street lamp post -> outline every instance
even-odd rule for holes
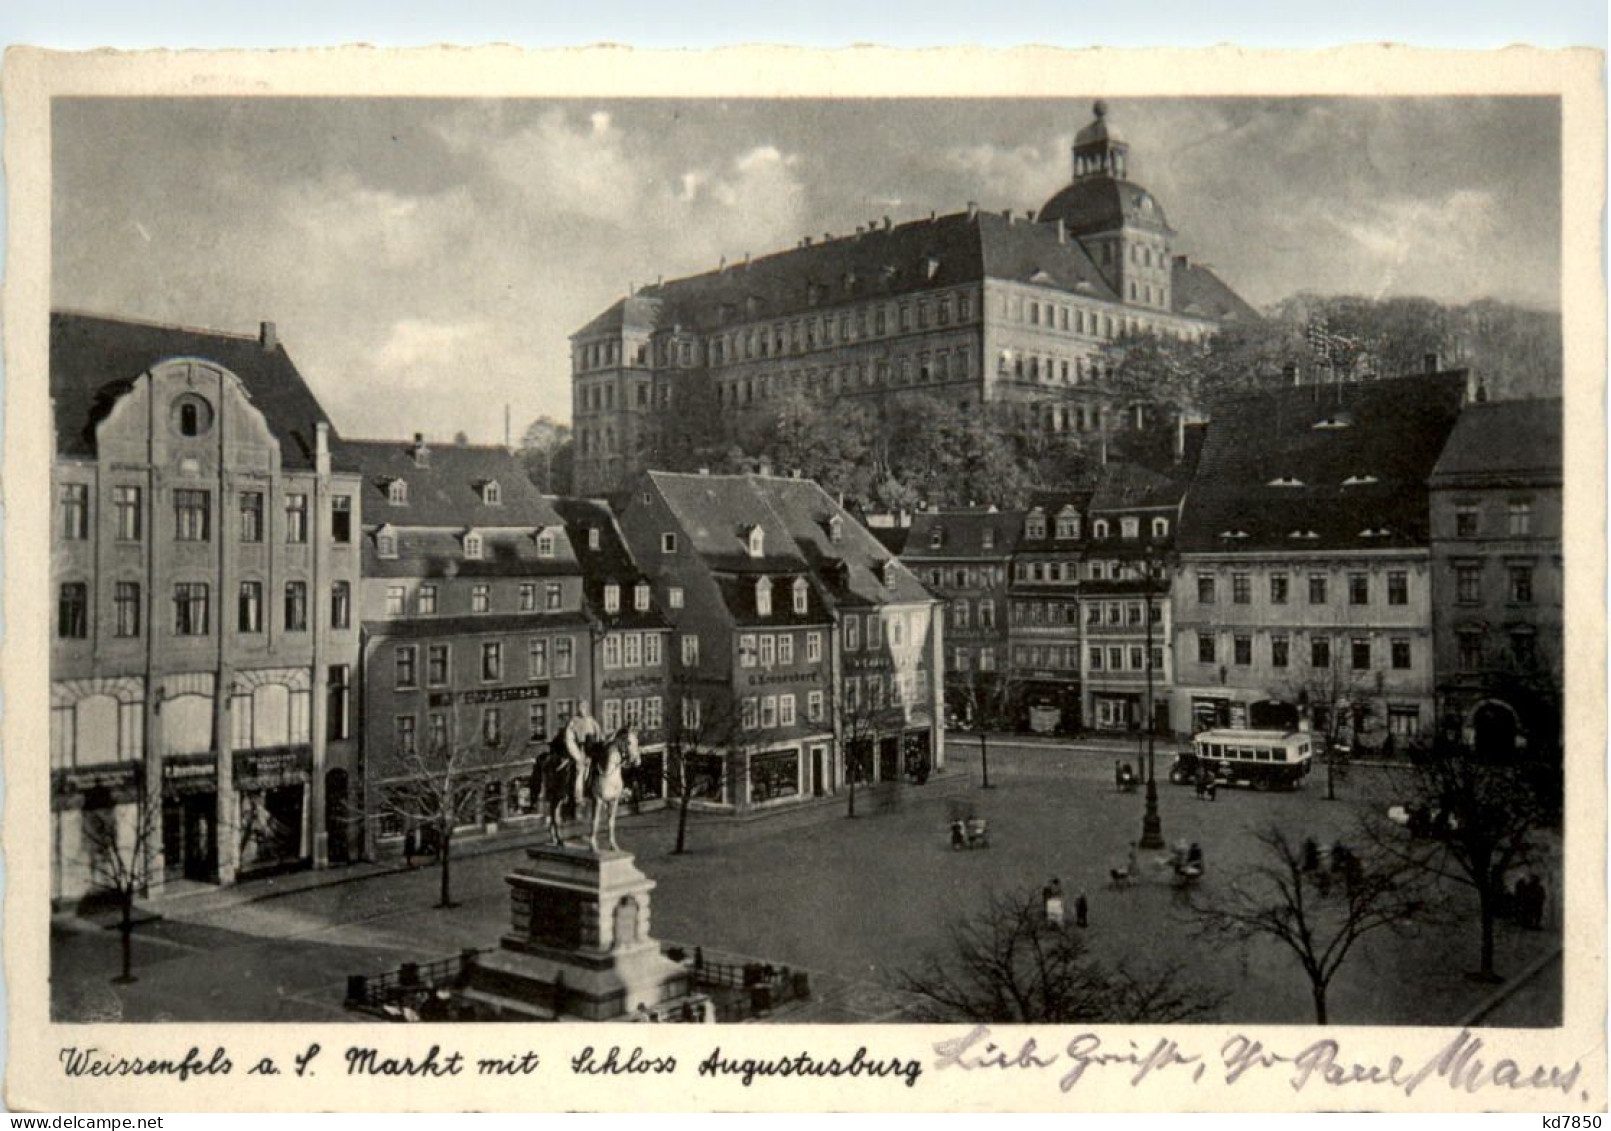
[[[1153,607],[1153,582],[1155,578],[1155,560],[1149,549],[1145,562],[1145,580],[1143,588],[1146,632],[1146,687],[1144,724],[1146,728],[1147,756],[1147,773],[1144,813],[1139,847],[1146,849],[1162,849],[1165,845],[1158,806],[1155,766],[1156,717],[1154,696]]]

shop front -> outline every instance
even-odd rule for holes
[[[304,835],[306,802],[312,769],[312,751],[309,745],[301,744],[262,749],[238,750],[233,753],[233,779],[240,812],[240,872],[243,876],[290,870],[306,864],[310,858]]]
[[[749,755],[749,796],[751,805],[763,806],[795,800],[801,796],[803,787],[803,763],[800,746],[792,745]]]
[[[1049,673],[1030,673],[1021,678],[1017,714],[1020,727],[1038,734],[1072,734],[1080,729],[1082,721],[1080,688],[1077,680],[1055,678]]]
[[[202,882],[218,882],[218,806],[216,757],[211,753],[170,755],[163,760],[162,777],[163,789],[162,822],[165,881],[188,880]]]

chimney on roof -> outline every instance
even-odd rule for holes
[[[832,242],[833,237],[831,232],[824,232],[822,236],[823,242]]]
[[[743,265],[746,271],[749,269],[751,262],[751,256],[749,251],[744,252]]]
[[[864,233],[865,229],[863,225],[857,225],[855,229],[855,237],[860,238]]]
[[[1012,209],[1008,208],[1003,210],[1002,216],[1010,226],[1014,220],[1014,214]]]
[[[813,241],[811,236],[807,235],[802,238],[800,246],[803,248],[807,248],[811,247]]]
[[[419,467],[429,467],[429,449],[422,432],[415,432],[411,453],[415,465]]]
[[[1485,385],[1479,380],[1476,386],[1475,398],[1475,402],[1479,404],[1486,403],[1488,399],[1488,396]]]
[[[330,456],[329,437],[330,427],[327,422],[320,421],[315,424],[315,471],[321,477],[328,477],[330,473]]]
[[[1025,209],[1025,216],[1026,220],[1032,223],[1036,220],[1036,211],[1032,209]]]
[[[1067,226],[1065,218],[1059,217],[1056,222],[1057,240],[1060,245],[1066,245],[1067,241]]]
[[[1424,371],[1428,374],[1433,374],[1439,371],[1439,358],[1437,353],[1433,352],[1429,352],[1423,357]]]
[[[629,281],[626,291],[627,297],[630,298],[634,297],[636,292],[635,282]]]
[[[1175,443],[1175,463],[1183,462],[1185,451],[1185,416],[1183,412],[1177,414],[1177,423]]]
[[[663,285],[663,274],[657,276],[655,286],[658,288]]]
[[[892,227],[892,222],[890,217],[887,214],[883,216],[882,222],[884,231],[889,232]]]
[[[937,217],[937,210],[931,210],[929,214],[929,220],[931,223],[935,221]]]
[[[976,221],[979,213],[979,207],[977,202],[971,200],[967,202],[967,217],[970,222]]]
[[[277,349],[279,345],[276,322],[268,321],[261,321],[260,326],[260,334],[259,338],[261,347],[265,352],[271,352]]]
[[[725,255],[720,257],[718,269],[718,273],[725,273],[727,262]]]

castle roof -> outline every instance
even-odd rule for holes
[[[1558,397],[1475,404],[1466,406],[1431,474],[1431,487],[1470,487],[1522,481],[1558,486],[1562,480],[1563,401]]]

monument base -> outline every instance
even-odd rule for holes
[[[650,932],[650,894],[656,884],[637,869],[630,853],[538,845],[526,851],[531,863],[505,876],[511,888],[511,931],[501,938],[499,951],[477,957],[468,984],[469,995],[510,1013],[544,1019],[612,1020],[659,1012],[694,998],[692,976],[689,970],[665,957]]]

